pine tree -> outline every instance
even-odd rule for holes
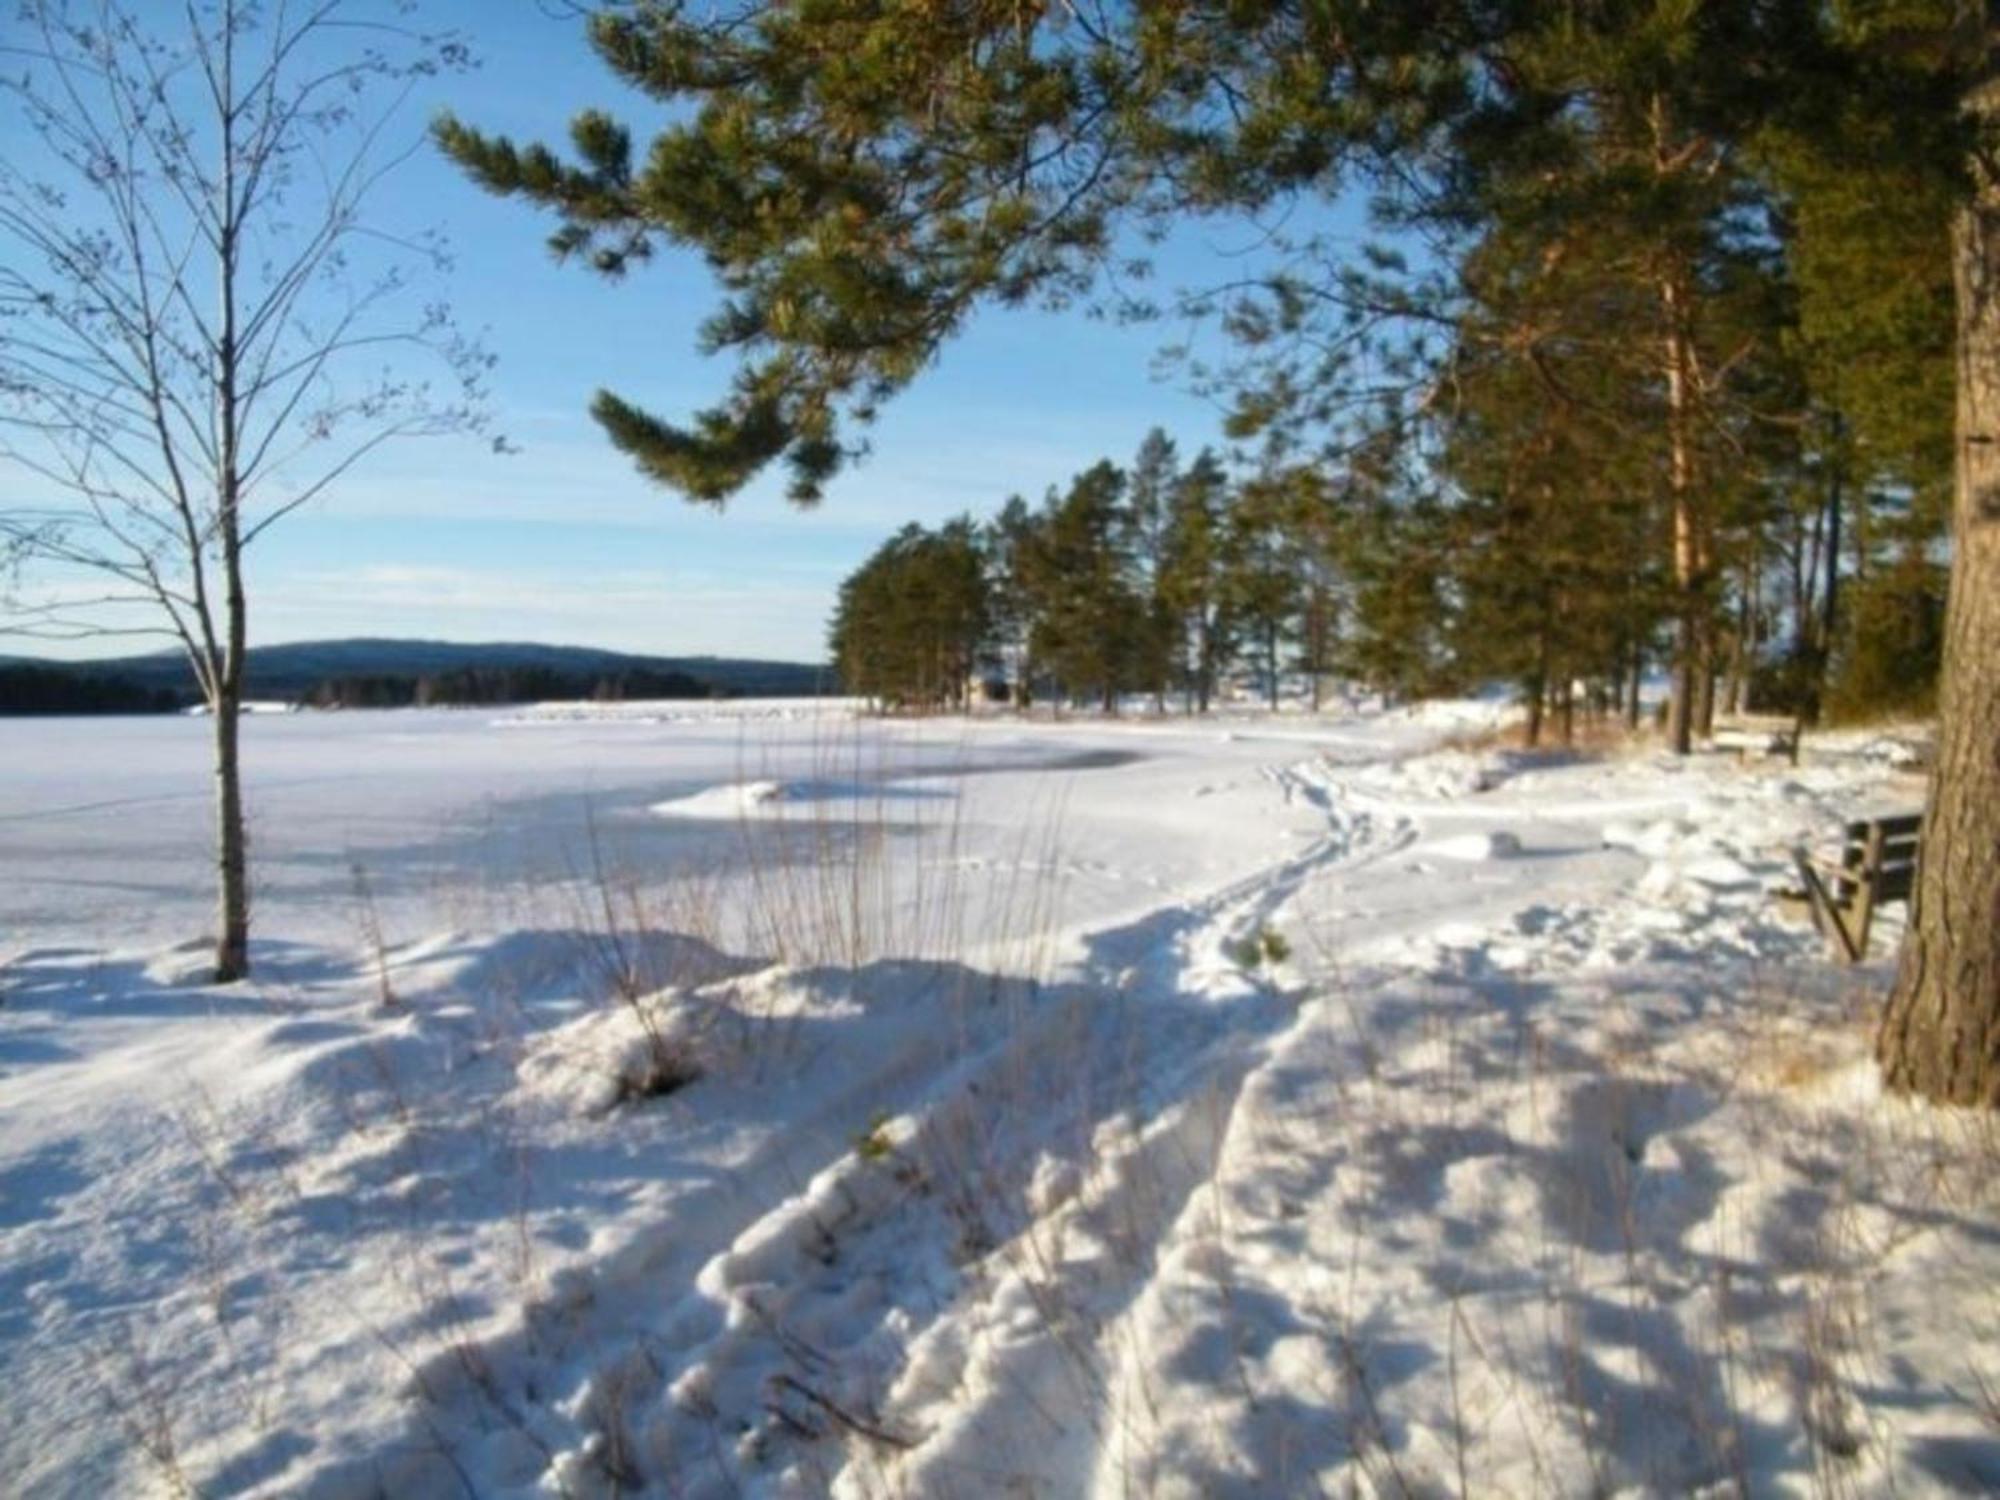
[[[1259,477],[1241,488],[1230,511],[1224,538],[1224,566],[1221,583],[1225,608],[1239,639],[1252,645],[1267,705],[1275,711],[1279,703],[1283,645],[1293,628],[1303,602],[1301,562],[1293,540],[1296,534],[1297,473]]]
[[[1635,582],[1670,530],[1660,509],[1669,457],[1659,426],[1663,395],[1652,378],[1656,299],[1625,274],[1622,236],[1569,243],[1532,218],[1526,227],[1496,222],[1467,261],[1476,290],[1459,319],[1451,399],[1426,414],[1435,445],[1434,472],[1446,482],[1437,502],[1448,539],[1448,576],[1455,609],[1446,639],[1456,668],[1467,675],[1513,681],[1525,706],[1527,743],[1539,742],[1547,710],[1560,712],[1565,735],[1573,727],[1573,684],[1581,678],[1610,683],[1628,669],[1629,642],[1654,633],[1657,608]]]
[[[1287,526],[1298,578],[1297,669],[1308,678],[1312,711],[1321,710],[1325,680],[1340,668],[1343,624],[1352,607],[1348,557],[1352,547],[1353,507],[1359,490],[1353,469],[1337,474],[1302,465],[1285,474],[1289,498]]]
[[[1190,711],[1206,712],[1212,704],[1221,670],[1233,651],[1226,588],[1229,481],[1220,461],[1211,450],[1203,449],[1173,487],[1163,548],[1162,600],[1173,621],[1174,648]]]
[[[1348,673],[1389,700],[1408,699],[1446,685],[1449,678],[1447,644],[1451,618],[1445,592],[1449,551],[1448,519],[1433,495],[1403,496],[1386,491],[1368,496],[1356,510],[1350,567],[1355,595],[1354,622],[1343,652]]]
[[[1137,453],[1129,476],[1126,509],[1136,586],[1145,604],[1145,625],[1134,663],[1137,680],[1152,692],[1156,714],[1163,711],[1174,664],[1176,624],[1165,590],[1172,497],[1180,473],[1175,445],[1162,428],[1150,430]]]
[[[1050,672],[1070,698],[1094,697],[1108,711],[1115,710],[1119,691],[1133,683],[1148,614],[1134,583],[1126,540],[1130,533],[1124,505],[1126,475],[1107,459],[1075,477],[1063,495],[1050,494],[1026,547],[1026,575],[1031,606],[1030,649],[1037,664]]]
[[[1018,495],[1010,497],[996,517],[986,524],[981,541],[995,649],[1007,679],[1010,701],[1019,709],[1030,703],[1035,672],[1030,647],[1033,603],[1029,578],[1032,565],[1032,536],[1038,521],[1025,500]]]
[[[913,524],[898,532],[842,584],[828,639],[836,667],[847,690],[874,699],[880,708],[929,711],[966,706],[972,678],[990,635],[991,608],[984,564],[971,521],[961,518],[933,533]]]

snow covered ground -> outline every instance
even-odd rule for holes
[[[1794,843],[1923,796],[1885,739],[1823,738],[1799,768],[1722,756],[1578,758],[1445,745],[1493,720],[1484,704],[1206,723],[858,723],[838,708],[772,704],[294,715],[247,722],[261,977],[230,991],[202,986],[207,796],[200,723],[149,719],[0,724],[0,1475],[20,1494],[900,1496],[1993,1493],[2000,1483],[2000,1136],[1988,1121],[1879,1098],[1866,1060],[1867,1022],[1887,961],[1841,971],[1769,901]]]

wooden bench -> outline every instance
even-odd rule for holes
[[[1740,715],[1717,720],[1709,741],[1716,749],[1736,751],[1741,758],[1756,755],[1775,757],[1792,755],[1797,742],[1797,724],[1791,719],[1762,715]]]
[[[1804,887],[1800,892],[1781,893],[1809,914],[1816,930],[1833,944],[1838,955],[1853,964],[1866,956],[1875,909],[1885,902],[1910,900],[1917,868],[1921,814],[1912,813],[1860,820],[1846,825],[1837,864],[1816,863],[1803,847],[1794,851],[1794,860]]]

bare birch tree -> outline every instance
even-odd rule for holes
[[[186,655],[212,724],[218,895],[215,978],[224,983],[247,974],[250,903],[238,737],[249,619],[244,557],[268,528],[327,493],[371,452],[400,437],[479,429],[484,356],[425,288],[447,265],[441,238],[393,232],[370,220],[370,195],[422,145],[420,130],[401,128],[401,108],[427,78],[467,63],[456,37],[423,31],[408,0],[24,0],[0,41],[0,102],[10,114],[0,192],[0,555],[14,562],[0,629],[26,637],[166,636]]]

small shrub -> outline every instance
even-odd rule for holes
[[[1929,713],[1934,708],[1936,682],[1943,649],[1946,570],[1925,556],[1901,560],[1848,586],[1847,629],[1828,685],[1827,710],[1834,722],[1863,722],[1882,715],[1915,716]]]
[[[887,1126],[891,1118],[886,1112],[878,1112],[871,1119],[868,1129],[855,1137],[855,1152],[861,1160],[869,1162],[881,1162],[894,1154],[894,1146],[887,1133]]]
[[[1262,926],[1254,933],[1227,945],[1225,951],[1231,960],[1246,970],[1283,963],[1291,956],[1291,945],[1279,932],[1268,926]]]
[[[618,1104],[666,1097],[699,1080],[701,1069],[690,1048],[670,1041],[655,1031],[648,1036],[648,1044],[632,1065],[621,1071],[614,1100]]]

